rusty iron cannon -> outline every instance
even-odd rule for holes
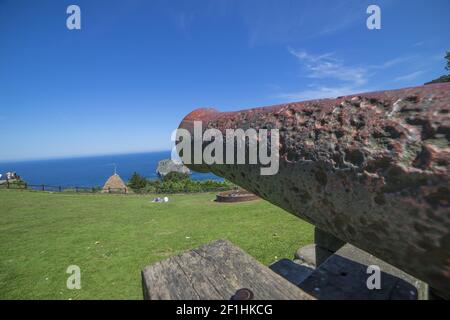
[[[438,84],[405,89],[361,94],[336,98],[293,103],[234,112],[221,113],[213,109],[197,109],[184,118],[179,127],[194,133],[194,123],[200,121],[203,129],[214,128],[225,134],[226,129],[279,129],[279,171],[274,175],[261,175],[260,164],[185,163],[193,171],[210,172],[229,180],[340,239],[364,250],[426,282],[443,297],[450,298],[450,171],[450,84]]]

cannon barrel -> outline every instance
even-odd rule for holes
[[[358,247],[428,283],[443,297],[450,298],[450,212],[449,208],[450,192],[449,176],[450,154],[450,84],[437,84],[412,88],[355,95],[330,99],[291,103],[242,111],[221,113],[213,109],[197,109],[184,118],[179,127],[193,132],[193,121],[201,121],[203,129],[214,128],[225,134],[226,129],[279,129],[279,172],[274,175],[261,175],[259,164],[186,164],[193,171],[210,172],[229,180],[342,240]]]

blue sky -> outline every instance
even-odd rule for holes
[[[117,1],[111,0],[0,0],[0,160],[29,159],[164,150],[171,149],[170,135],[185,114],[198,107],[215,107],[222,111],[236,110],[285,102],[335,96],[360,92],[420,85],[445,73],[444,50],[450,50],[450,0],[389,1],[341,0],[254,1],[250,0]],[[370,31],[366,26],[368,4],[379,4],[382,15],[382,29]],[[81,30],[67,30],[66,25],[66,9],[72,3],[81,7]]]

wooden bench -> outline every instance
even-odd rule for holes
[[[314,298],[265,266],[228,241],[224,240],[218,240],[203,246],[146,267],[142,272],[144,300],[230,300],[241,289],[248,289],[252,294],[254,300],[309,300]]]

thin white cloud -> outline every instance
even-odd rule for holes
[[[380,70],[386,69],[408,61],[412,57],[401,57],[389,60],[380,64],[363,66],[353,65],[348,65],[343,61],[335,57],[335,53],[326,53],[318,55],[312,54],[306,51],[296,50],[289,48],[289,52],[299,60],[305,72],[304,77],[316,80],[308,89],[292,92],[280,93],[274,96],[279,99],[296,100],[305,100],[336,97],[373,90],[368,84],[370,79]],[[417,75],[409,75],[412,77]]]
[[[334,87],[322,86],[314,86],[313,88],[296,92],[286,93],[277,94],[276,97],[281,99],[294,101],[295,100],[299,101],[304,100],[304,101],[309,100],[314,100],[319,99],[336,97],[349,95],[355,92],[355,88],[348,86],[343,86],[339,87],[339,86]],[[366,91],[365,89],[360,91]]]
[[[302,61],[309,72],[308,77],[316,79],[335,79],[352,83],[354,85],[364,85],[366,82],[366,75],[367,71],[365,68],[359,67],[347,66],[341,61],[335,58],[333,53],[329,53],[318,55],[314,55],[310,54],[305,51],[296,51],[292,49],[289,49],[290,53],[292,54]]]
[[[397,82],[411,81],[417,79],[418,77],[426,72],[426,70],[420,70],[415,72],[414,72],[401,76],[395,78],[394,81]]]
[[[288,48],[289,52],[301,60],[307,60],[313,62],[317,62],[324,59],[332,59],[332,56],[335,54],[333,53],[327,53],[320,55],[314,55],[310,54],[305,51],[297,51],[291,48]]]
[[[370,68],[373,69],[386,69],[406,62],[414,58],[413,56],[407,56],[405,57],[400,57],[389,60],[377,65],[371,65]]]
[[[289,48],[290,53],[299,59],[306,72],[305,77],[317,80],[318,83],[311,85],[308,89],[295,92],[281,93],[276,95],[277,98],[292,100],[306,100],[340,96],[350,94],[359,91],[364,91],[368,88],[363,87],[367,84],[368,74],[368,69],[363,67],[346,65],[343,61],[337,59],[333,53],[328,53],[317,55],[311,54],[305,51],[300,51]],[[337,84],[332,85],[320,83],[324,81],[333,81]]]

